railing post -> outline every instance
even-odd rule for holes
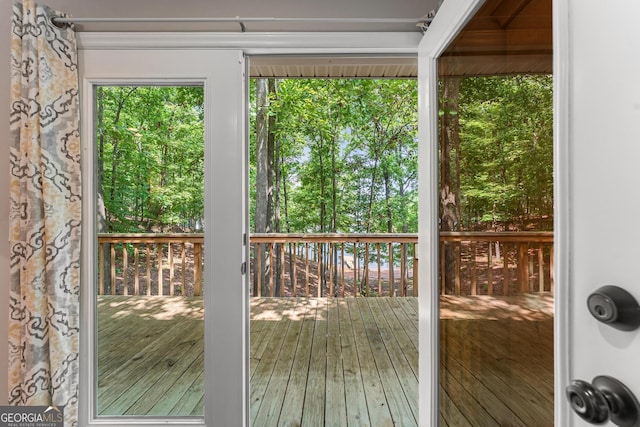
[[[134,266],[135,264],[134,271],[134,295],[138,295],[140,294],[139,283],[139,244],[135,242],[134,247]]]
[[[198,242],[194,244],[194,296],[202,296],[202,255],[203,257],[202,244]]]
[[[520,273],[520,293],[527,293],[529,290],[529,283],[528,276],[529,278],[528,252],[527,243],[521,243],[518,245],[519,249],[519,255],[518,270]]]

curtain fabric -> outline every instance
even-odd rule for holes
[[[78,352],[81,215],[80,155],[77,58],[74,27],[67,25],[60,28],[51,22],[51,17],[63,15],[30,0],[13,3],[11,32],[10,183],[10,282],[9,323],[9,404],[22,406],[33,405],[65,406],[65,426],[77,426],[79,366]]]

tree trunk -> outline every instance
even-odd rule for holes
[[[104,161],[103,163],[104,155],[105,140],[104,129],[104,93],[103,88],[99,86],[96,91],[97,103],[97,110],[96,125],[99,132],[98,139],[98,147],[99,159],[97,166],[96,186],[97,190],[97,227],[99,233],[104,233],[109,231],[107,224],[106,213],[103,195]],[[111,289],[111,275],[107,273],[111,271],[110,244],[103,244],[99,250],[103,251],[103,258],[104,262],[101,266],[105,288],[105,292]]]
[[[458,118],[459,86],[459,78],[453,77],[443,78],[443,88],[441,100],[440,140],[440,231],[459,231],[459,197],[455,188],[460,185],[455,182],[454,170],[452,172],[452,164],[456,165],[456,159],[452,158],[452,151],[457,152],[456,147],[459,147],[459,122]],[[445,264],[444,278],[446,294],[453,294],[455,290],[455,269],[456,263],[454,243],[446,244],[444,248]]]
[[[254,223],[256,233],[266,233],[271,232],[271,221],[272,181],[273,150],[269,146],[268,111],[269,104],[268,99],[268,84],[266,79],[256,79],[256,86],[256,185],[256,197]],[[260,276],[261,287],[260,292],[263,296],[269,295],[269,283],[271,260],[268,256],[268,244],[261,244],[260,253],[260,258],[261,271],[256,271],[254,275],[254,286],[253,291],[254,295],[258,295],[257,283]],[[258,259],[255,264],[258,265]]]
[[[281,199],[280,195],[282,182],[281,163],[281,140],[275,138],[276,118],[276,114],[269,114],[268,123],[268,139],[269,147],[273,147],[273,154],[272,158],[274,182],[273,189],[273,230],[277,233],[281,232]],[[283,296],[283,290],[282,285],[284,272],[284,268],[280,254],[284,249],[282,244],[276,242],[274,251],[276,255],[275,264],[274,286],[275,286],[274,294],[277,298]],[[276,98],[277,94],[276,79],[268,79],[268,95],[269,101]]]

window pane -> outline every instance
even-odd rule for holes
[[[100,416],[148,415],[153,416],[202,416],[204,391],[204,333],[203,275],[204,215],[204,92],[202,86],[104,86],[96,88],[96,126],[98,225],[96,294],[97,412]]]

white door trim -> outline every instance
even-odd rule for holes
[[[570,151],[571,132],[570,125],[570,78],[571,74],[569,0],[554,0],[552,5],[553,27],[553,98],[554,202],[554,254],[555,258],[554,275],[555,286],[554,303],[554,407],[556,426],[570,426],[571,408],[565,396],[565,389],[572,378],[570,362],[572,357],[571,340],[571,307],[572,264],[570,256],[571,228],[570,220],[571,214],[570,206],[571,170]]]
[[[105,50],[118,49],[239,49],[248,55],[285,55],[334,54],[338,55],[379,54],[415,55],[422,36],[420,31],[405,33],[352,32],[318,33],[194,33],[112,32],[106,33],[94,32],[78,32],[79,49]]]

